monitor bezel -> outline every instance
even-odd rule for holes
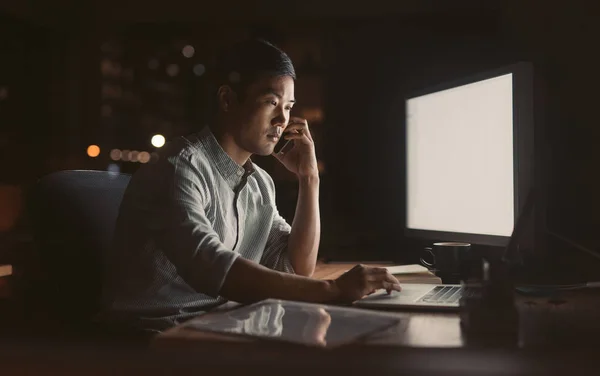
[[[405,222],[404,231],[406,236],[411,237],[437,241],[458,241],[481,245],[507,247],[511,237],[485,234],[462,233],[410,228],[408,226],[408,141],[407,137],[408,127],[406,114],[408,100],[425,95],[497,77],[508,74],[512,74],[513,92],[513,135],[514,211],[514,224],[516,224],[522,205],[521,198],[525,197],[533,185],[533,162],[534,158],[533,141],[534,132],[533,111],[533,68],[531,63],[525,62],[516,63],[462,77],[457,79],[415,90],[404,98],[405,113],[404,130],[404,178],[405,190],[404,194],[405,204]]]

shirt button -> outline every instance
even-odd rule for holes
[[[243,174],[243,172],[239,170],[238,169],[237,174],[238,176],[242,176]]]

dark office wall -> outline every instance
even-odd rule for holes
[[[543,75],[546,87],[545,140],[547,151],[543,165],[547,170],[546,188],[547,194],[548,228],[565,236],[596,252],[600,251],[600,242],[597,236],[600,225],[599,175],[600,152],[598,146],[600,131],[597,112],[598,92],[600,85],[600,56],[595,47],[600,36],[600,26],[597,22],[597,6],[594,2],[581,0],[560,6],[551,2],[515,2],[514,6],[506,8],[505,25],[511,39],[524,51],[531,55],[539,72]],[[590,270],[598,269],[598,264],[581,252],[550,236],[549,240],[558,248],[557,256],[573,257],[574,263]]]
[[[60,166],[64,168],[79,167],[79,163],[68,156],[84,153],[86,137],[95,124],[98,114],[98,106],[94,99],[97,95],[93,83],[94,77],[99,75],[98,63],[93,54],[97,47],[86,28],[47,26],[6,13],[0,13],[0,85],[8,89],[8,97],[0,102],[0,167],[2,171],[1,181],[22,185],[32,183],[40,176]],[[64,164],[58,163],[62,159],[70,159]]]
[[[324,51],[328,65],[326,73],[325,120],[326,132],[320,153],[327,167],[322,182],[323,237],[325,253],[343,243],[360,251],[358,257],[374,259],[396,257],[405,253],[404,238],[401,231],[403,220],[403,177],[400,143],[402,117],[401,96],[412,87],[446,80],[462,74],[516,60],[531,60],[546,86],[545,137],[542,141],[548,152],[542,166],[547,172],[549,226],[592,247],[599,245],[594,235],[600,223],[597,213],[600,205],[597,199],[598,132],[596,110],[596,92],[600,83],[599,59],[594,49],[599,32],[591,2],[581,0],[560,6],[538,0],[504,2],[496,9],[463,8],[459,11],[397,12],[386,19],[383,11],[376,14],[358,12],[317,23],[318,7],[311,13],[314,25],[329,30]],[[28,162],[23,164],[41,172],[52,169],[52,162],[44,156],[64,154],[85,156],[84,147],[93,140],[98,118],[98,38],[93,34],[96,27],[81,18],[67,19],[71,13],[56,11],[65,17],[51,27],[31,25],[24,21],[3,22],[2,46],[10,46],[18,54],[2,60],[3,67],[9,65],[18,71],[26,84],[22,104],[11,109],[27,116],[15,115],[15,119],[23,120],[23,128],[9,127],[22,140],[37,139],[27,154]],[[5,179],[19,173],[33,176],[26,166],[5,174]],[[3,171],[17,165],[9,157],[2,157]],[[127,23],[126,13],[119,13],[120,22]],[[269,17],[264,15],[260,23],[269,24]],[[82,165],[77,160],[71,166]],[[11,156],[20,152],[13,149]]]
[[[402,234],[404,186],[402,164],[402,137],[403,111],[401,98],[414,86],[423,86],[518,60],[533,61],[536,74],[536,119],[540,125],[536,146],[538,153],[536,180],[543,188],[549,228],[596,250],[600,244],[595,235],[600,225],[598,191],[598,139],[597,92],[600,85],[599,58],[594,47],[600,32],[591,3],[579,1],[560,7],[541,1],[521,2],[508,2],[498,11],[447,12],[410,17],[346,28],[334,44],[336,59],[329,73],[327,119],[333,124],[327,136],[326,160],[330,166],[334,210],[351,234],[363,233],[366,240],[359,257],[377,259],[415,257],[411,252],[421,243],[407,242]]]
[[[503,38],[500,13],[487,11],[462,12],[444,12],[362,24],[343,31],[335,44],[337,53],[329,73],[327,119],[330,124],[324,157],[329,165],[334,195],[333,212],[337,214],[336,220],[344,221],[347,233],[363,235],[356,258],[377,260],[386,259],[403,261],[415,255],[408,254],[419,243],[407,243],[403,235],[404,217],[404,98],[411,90],[453,79],[514,61],[517,57]]]
[[[0,182],[11,184],[22,180],[40,157],[39,148],[41,140],[46,133],[46,128],[35,126],[42,122],[47,109],[45,105],[45,93],[48,69],[48,62],[44,55],[45,47],[35,35],[39,35],[39,28],[0,13],[0,83],[3,93],[0,103]]]
[[[590,245],[596,246],[600,244],[595,235],[600,225],[598,193],[598,169],[600,157],[597,145],[600,131],[597,112],[598,92],[600,86],[599,55],[595,46],[600,35],[600,25],[596,22],[597,12],[591,2],[575,1],[565,7],[546,3],[542,6],[521,3],[519,7],[509,10],[506,15],[513,39],[534,57],[537,67],[545,74],[547,90],[547,139],[550,146],[548,163],[549,169],[549,226],[563,231],[567,234]]]

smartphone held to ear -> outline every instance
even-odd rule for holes
[[[280,138],[274,149],[274,153],[277,154],[284,154],[291,150],[293,148],[294,144],[293,140],[291,140],[285,139],[285,132]],[[302,134],[302,129],[298,129],[300,130],[292,131],[288,132],[288,134],[292,132],[294,132],[298,134]]]
[[[294,145],[293,140],[289,140],[285,139],[282,134],[274,149],[274,153],[277,154],[283,154],[288,152]]]

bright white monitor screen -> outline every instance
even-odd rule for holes
[[[512,73],[501,76],[409,99],[406,104],[407,118],[407,223],[408,229],[501,236],[510,237],[514,223],[513,118],[513,87]]]

